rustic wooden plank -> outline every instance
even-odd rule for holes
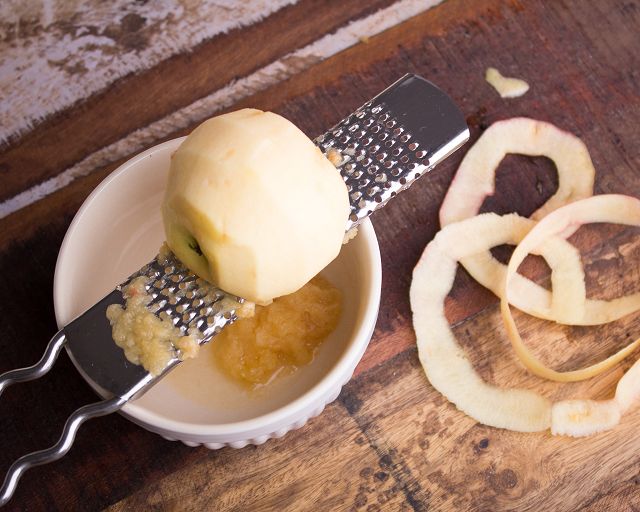
[[[0,12],[1,29],[0,52],[3,56],[3,72],[0,76],[0,90],[4,100],[0,108],[0,145],[16,137],[53,113],[65,110],[74,104],[104,89],[125,76],[139,73],[182,51],[188,51],[200,43],[217,35],[255,23],[293,2],[289,0],[251,0],[222,4],[215,2],[190,2],[149,4],[145,2],[106,2],[86,0],[79,4],[54,0],[39,4],[21,2],[3,3]]]
[[[344,408],[334,404],[322,415],[300,430],[288,434],[286,439],[269,441],[266,445],[240,450],[227,449],[203,454],[199,461],[147,484],[137,492],[106,509],[115,512],[152,509],[193,511],[213,510],[300,511],[300,497],[304,496],[308,507],[318,510],[346,510],[364,508],[365,504],[377,504],[393,510],[410,510],[406,503],[402,484],[394,479],[393,474],[379,472],[379,454],[364,441],[357,425]],[[313,435],[313,443],[308,442]]]
[[[409,349],[395,358],[392,363],[373,370],[347,387],[340,398],[357,420],[369,442],[389,454],[388,466],[403,473],[405,480],[413,484],[415,502],[420,504],[422,509],[483,511],[488,510],[507,510],[530,511],[545,510],[570,511],[588,503],[600,493],[604,494],[619,480],[627,481],[637,474],[636,441],[633,434],[640,416],[638,409],[626,416],[616,430],[588,439],[577,439],[554,437],[547,433],[526,434],[503,431],[480,425],[457,410],[437,393],[427,382],[417,360],[415,349]],[[599,387],[610,392],[614,383],[600,381]],[[489,343],[487,338],[476,339],[479,344]]]
[[[510,434],[477,425],[454,409],[430,388],[418,367],[409,320],[408,293],[411,271],[425,244],[438,229],[437,210],[460,157],[455,157],[374,216],[381,247],[385,277],[378,329],[358,374],[340,398],[351,419],[335,405],[301,432],[259,448],[219,455],[168,443],[115,416],[88,424],[70,455],[55,466],[39,468],[26,476],[10,509],[94,509],[119,502],[170,509],[176,494],[184,505],[193,496],[176,488],[164,496],[157,482],[169,483],[172,475],[194,475],[200,503],[224,494],[231,505],[237,497],[224,486],[259,458],[261,467],[243,485],[247,488],[286,474],[280,467],[271,468],[268,460],[292,461],[307,449],[314,453],[314,441],[333,437],[338,455],[322,458],[322,467],[361,455],[374,474],[345,471],[341,491],[349,508],[358,508],[359,485],[374,486],[377,471],[387,474],[388,487],[381,487],[382,496],[397,485],[411,508],[459,507],[470,502],[473,510],[524,507],[558,504],[555,509],[623,503],[622,497],[636,498],[638,410],[627,415],[618,429],[586,441],[558,440],[541,435]],[[242,103],[279,111],[313,134],[321,131],[406,70],[419,72],[439,83],[463,107],[475,137],[494,120],[515,115],[529,115],[550,120],[584,137],[598,170],[597,192],[626,192],[640,197],[640,180],[636,170],[640,155],[636,125],[640,107],[636,101],[639,57],[635,49],[638,10],[635,3],[557,1],[506,2],[449,0],[442,5]],[[0,371],[33,361],[54,329],[50,293],[56,250],[73,212],[106,170],[101,171],[0,222],[0,285],[13,300],[0,303],[0,317],[10,319],[8,333],[1,343]],[[12,415],[0,414],[0,430],[6,435],[0,455],[0,472],[19,454],[51,441],[69,410],[92,396],[67,362],[47,382],[9,389],[0,405]],[[483,360],[498,335],[495,300],[461,273],[446,310],[476,360]],[[484,206],[531,212],[554,188],[552,168],[545,160],[506,159],[495,198]],[[482,79],[487,64],[530,81],[533,89],[520,100],[502,101]],[[583,240],[588,255],[598,261],[607,259],[607,252],[628,242],[614,229],[611,241],[599,247],[595,231]],[[582,388],[593,396],[607,396],[620,369]],[[292,486],[299,507],[312,506],[304,491],[314,485],[310,469],[301,488]],[[31,442],[21,434],[40,422],[43,410],[48,420]],[[510,369],[506,358],[495,368],[479,366],[487,378]],[[193,468],[207,467],[207,482],[188,470]],[[380,495],[374,489],[360,509],[373,505]],[[574,333],[595,349],[593,337],[584,331]],[[364,442],[377,455],[377,461],[357,444]],[[616,270],[595,262],[592,267],[614,274]],[[630,284],[638,274],[628,274],[621,280]],[[570,489],[572,497],[563,503],[564,489]],[[280,500],[278,489],[268,499]],[[4,340],[21,339],[19,346]],[[474,344],[476,328],[481,342]],[[632,249],[630,262],[639,256]]]
[[[622,481],[607,489],[604,489],[594,496],[592,500],[580,510],[586,512],[594,512],[606,510],[614,511],[621,510],[627,510],[631,512],[637,512],[640,508],[640,479],[637,475],[627,481]]]
[[[259,23],[214,37],[188,52],[170,58],[151,69],[118,81],[106,90],[47,120],[0,152],[0,171],[4,180],[0,189],[0,202],[69,167],[87,155],[156,120],[224,86],[233,80],[242,77],[344,25],[350,20],[364,16],[393,2],[388,0],[342,2],[337,0],[326,0],[321,4],[308,0],[302,0],[275,13]]]

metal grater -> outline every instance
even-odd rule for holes
[[[114,397],[78,409],[67,420],[60,440],[51,448],[23,456],[10,467],[0,492],[0,507],[10,499],[22,474],[31,467],[57,460],[70,449],[78,429],[85,420],[118,411],[128,401],[138,397],[180,362],[179,353],[169,362],[161,376],[153,376],[141,367],[127,361],[122,350],[113,342],[110,325],[106,317],[106,307],[112,304],[124,304],[121,289],[139,275],[147,278],[146,289],[152,299],[147,308],[160,317],[169,320],[185,334],[196,330],[200,335],[199,343],[204,344],[222,329],[237,319],[235,308],[245,300],[218,289],[189,272],[173,254],[151,261],[91,308],[58,332],[49,343],[41,360],[32,367],[10,371],[0,376],[0,393],[11,384],[36,379],[49,372],[64,345],[78,370],[102,395]],[[469,139],[469,132],[462,114],[450,98],[433,84],[416,75],[406,75],[314,141],[328,156],[340,158],[337,164],[349,191],[351,212],[346,228],[347,232],[464,144]]]
[[[348,188],[351,206],[351,213],[347,226],[347,231],[358,224],[366,217],[383,206],[398,193],[407,188],[417,179],[462,146],[469,139],[469,131],[461,112],[446,94],[429,82],[416,75],[406,75],[391,86],[348,116],[324,134],[315,139],[316,144],[326,153],[334,149],[342,157],[338,167]]]

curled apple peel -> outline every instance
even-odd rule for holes
[[[457,343],[444,313],[444,301],[453,284],[458,259],[464,258],[476,251],[486,251],[491,245],[526,237],[532,221],[513,214],[502,216],[488,213],[448,225],[440,231],[427,246],[414,270],[410,291],[410,300],[420,362],[432,386],[464,413],[485,425],[523,432],[543,431],[550,428],[553,435],[586,436],[610,429],[619,422],[623,413],[640,400],[640,361],[636,362],[623,376],[619,382],[613,399],[599,401],[584,399],[563,400],[554,403],[542,395],[531,390],[502,388],[484,382],[475,370],[465,352]],[[561,258],[548,260],[553,274],[563,270]],[[637,214],[640,220],[640,201],[626,197],[618,207],[624,207],[628,198],[637,204]],[[484,233],[491,233],[490,240],[482,241]]]
[[[595,171],[587,148],[579,138],[548,123],[527,118],[514,118],[496,122],[486,130],[464,157],[444,200],[439,213],[442,226],[476,215],[486,197],[494,193],[496,169],[506,154],[514,153],[535,156],[543,155],[553,160],[558,170],[559,186],[555,194],[530,217],[537,220],[549,212],[566,203],[592,195]],[[596,325],[612,321],[638,309],[639,303],[624,298],[610,305],[601,301],[585,300],[579,296],[585,284],[574,275],[565,279],[562,286],[556,286],[567,298],[554,297],[548,290],[517,273],[513,278],[510,299],[512,304],[527,313],[540,318],[576,325]],[[475,280],[499,296],[506,271],[506,266],[494,258],[489,251],[461,258],[460,262]],[[578,254],[569,255],[571,250],[560,236],[558,240],[545,242],[558,247],[545,250],[544,259],[555,258],[556,252],[570,273],[583,272]],[[563,273],[557,272],[556,279],[563,280]],[[572,307],[567,307],[569,296]]]
[[[444,225],[476,215],[486,197],[492,195],[495,190],[495,175],[499,164],[507,154],[519,154],[531,156],[546,156],[555,163],[558,173],[558,189],[548,201],[530,216],[535,220],[539,219],[559,207],[575,200],[592,196],[595,170],[586,145],[577,137],[549,123],[528,118],[520,117],[496,122],[487,129],[465,155],[446,195],[440,211],[440,222]]]
[[[621,416],[621,411],[615,399],[598,401],[586,399],[574,399],[560,401],[553,404],[551,415],[551,430],[553,435],[565,435],[575,437],[581,437],[598,433],[612,428],[619,423]]]
[[[596,401],[592,400],[565,400],[553,404],[551,416],[551,432],[556,435],[567,435],[575,437],[590,435],[607,430],[618,424],[623,414],[640,400],[640,359],[631,366],[617,384],[614,399]]]
[[[464,350],[457,344],[444,313],[444,300],[453,285],[457,261],[463,264],[474,278],[501,298],[501,309],[509,337],[519,358],[533,373],[559,381],[580,380],[600,373],[631,353],[640,343],[639,339],[600,363],[572,372],[555,372],[536,359],[522,342],[511,315],[510,303],[525,312],[541,318],[574,325],[596,325],[615,320],[640,309],[640,293],[605,301],[587,299],[584,272],[579,251],[565,240],[583,224],[590,222],[609,222],[640,225],[640,201],[626,196],[591,196],[595,172],[586,147],[579,139],[547,123],[523,118],[497,122],[485,132],[465,156],[441,207],[440,218],[443,228],[426,248],[414,270],[410,298],[420,362],[431,384],[459,409],[483,424],[524,432],[550,430],[555,435],[586,436],[609,429],[619,423],[622,414],[640,400],[640,359],[618,381],[614,398],[606,400],[572,399],[554,403],[534,391],[501,388],[484,382],[473,368]],[[556,163],[559,177],[559,190],[531,216],[540,223],[514,215],[477,214],[485,197],[494,192],[496,167],[507,153],[548,156]],[[551,268],[552,293],[516,272],[528,253],[542,255]],[[500,244],[517,245],[508,266],[497,261],[488,250]]]
[[[551,402],[538,393],[523,389],[505,389],[484,382],[475,370],[465,352],[456,341],[444,313],[444,301],[453,284],[458,259],[465,257],[511,240],[516,240],[529,230],[531,221],[514,214],[504,216],[488,213],[448,225],[440,231],[427,246],[414,270],[410,291],[410,299],[419,357],[426,375],[433,386],[459,409],[476,420],[486,425],[524,432],[544,431],[551,426]]]
[[[510,310],[509,301],[511,294],[510,283],[518,268],[527,255],[549,239],[574,231],[585,223],[604,222],[640,226],[640,201],[628,196],[611,194],[609,195],[598,195],[566,205],[550,213],[531,229],[520,242],[514,251],[507,267],[506,276],[502,284],[501,303],[501,312],[509,338],[516,353],[524,365],[533,373],[541,377],[560,382],[566,382],[582,380],[592,377],[608,369],[626,357],[640,345],[640,338],[604,360],[582,369],[563,372],[559,372],[548,367],[535,357],[522,340]],[[626,297],[626,303],[640,303],[640,292]],[[564,285],[569,285],[574,276],[567,274],[568,279],[563,279]],[[571,268],[562,267],[564,272],[570,272]],[[576,310],[577,315],[584,314],[583,311]],[[582,319],[578,316],[575,320],[579,323]],[[570,303],[565,306],[570,309],[572,305]],[[607,301],[598,301],[606,305]],[[617,299],[616,304],[620,303],[621,299]],[[553,264],[548,262],[553,269]]]

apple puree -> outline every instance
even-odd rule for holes
[[[213,339],[213,356],[218,367],[230,378],[247,388],[252,389],[268,383],[278,375],[292,373],[299,367],[310,364],[318,347],[337,326],[341,314],[342,302],[342,293],[323,276],[317,276],[296,292],[277,298],[269,306],[256,306],[254,317],[241,319],[225,329]]]

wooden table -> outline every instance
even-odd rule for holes
[[[87,423],[81,430],[72,451],[62,461],[27,472],[8,510],[520,510],[640,510],[639,408],[627,414],[615,430],[586,439],[555,438],[548,433],[519,434],[482,426],[459,412],[429,385],[418,362],[408,300],[411,271],[424,247],[438,229],[437,211],[462,154],[457,154],[374,217],[384,268],[382,304],[375,334],[355,376],[332,405],[303,428],[258,447],[214,451],[168,442],[116,415]],[[640,71],[640,3],[636,1],[447,0],[329,58],[293,56],[285,78],[224,108],[252,106],[282,113],[311,135],[319,133],[407,71],[421,74],[445,89],[463,109],[475,140],[492,121],[520,115],[547,120],[584,138],[597,169],[596,193],[621,192],[640,197]],[[300,0],[258,22],[209,39],[150,68],[126,76],[5,142],[0,151],[0,201],[26,192],[27,204],[0,220],[0,315],[2,326],[0,372],[35,362],[55,328],[51,295],[54,266],[63,235],[84,197],[142,141],[148,145],[188,132],[194,123],[172,130],[162,120],[239,78],[245,77],[357,19],[393,5],[391,0],[341,2]],[[514,361],[501,328],[496,298],[461,271],[445,308],[456,333],[482,375],[490,381],[536,387],[553,396],[609,397],[623,369],[617,368],[598,379],[561,388],[527,375]],[[53,444],[68,413],[95,398],[64,355],[50,375],[39,381],[10,388],[0,399],[0,473],[21,454]],[[609,272],[600,279],[609,295],[638,284],[640,252],[636,234],[609,228],[591,231],[581,239],[588,276]],[[529,214],[558,186],[552,164],[541,158],[507,157],[500,170],[496,197],[485,202],[484,209]],[[552,362],[573,354],[569,367],[601,355],[639,331],[636,316],[597,331],[573,327],[561,331],[573,341],[547,356]],[[529,81],[532,89],[522,98],[504,101],[482,79],[488,65]],[[36,201],[32,187],[79,165],[80,172],[68,184],[48,182],[51,193]],[[140,44],[139,25],[132,17],[124,27],[127,45]],[[109,164],[99,152],[105,147],[126,152]],[[521,316],[518,320],[535,333],[538,324]]]

